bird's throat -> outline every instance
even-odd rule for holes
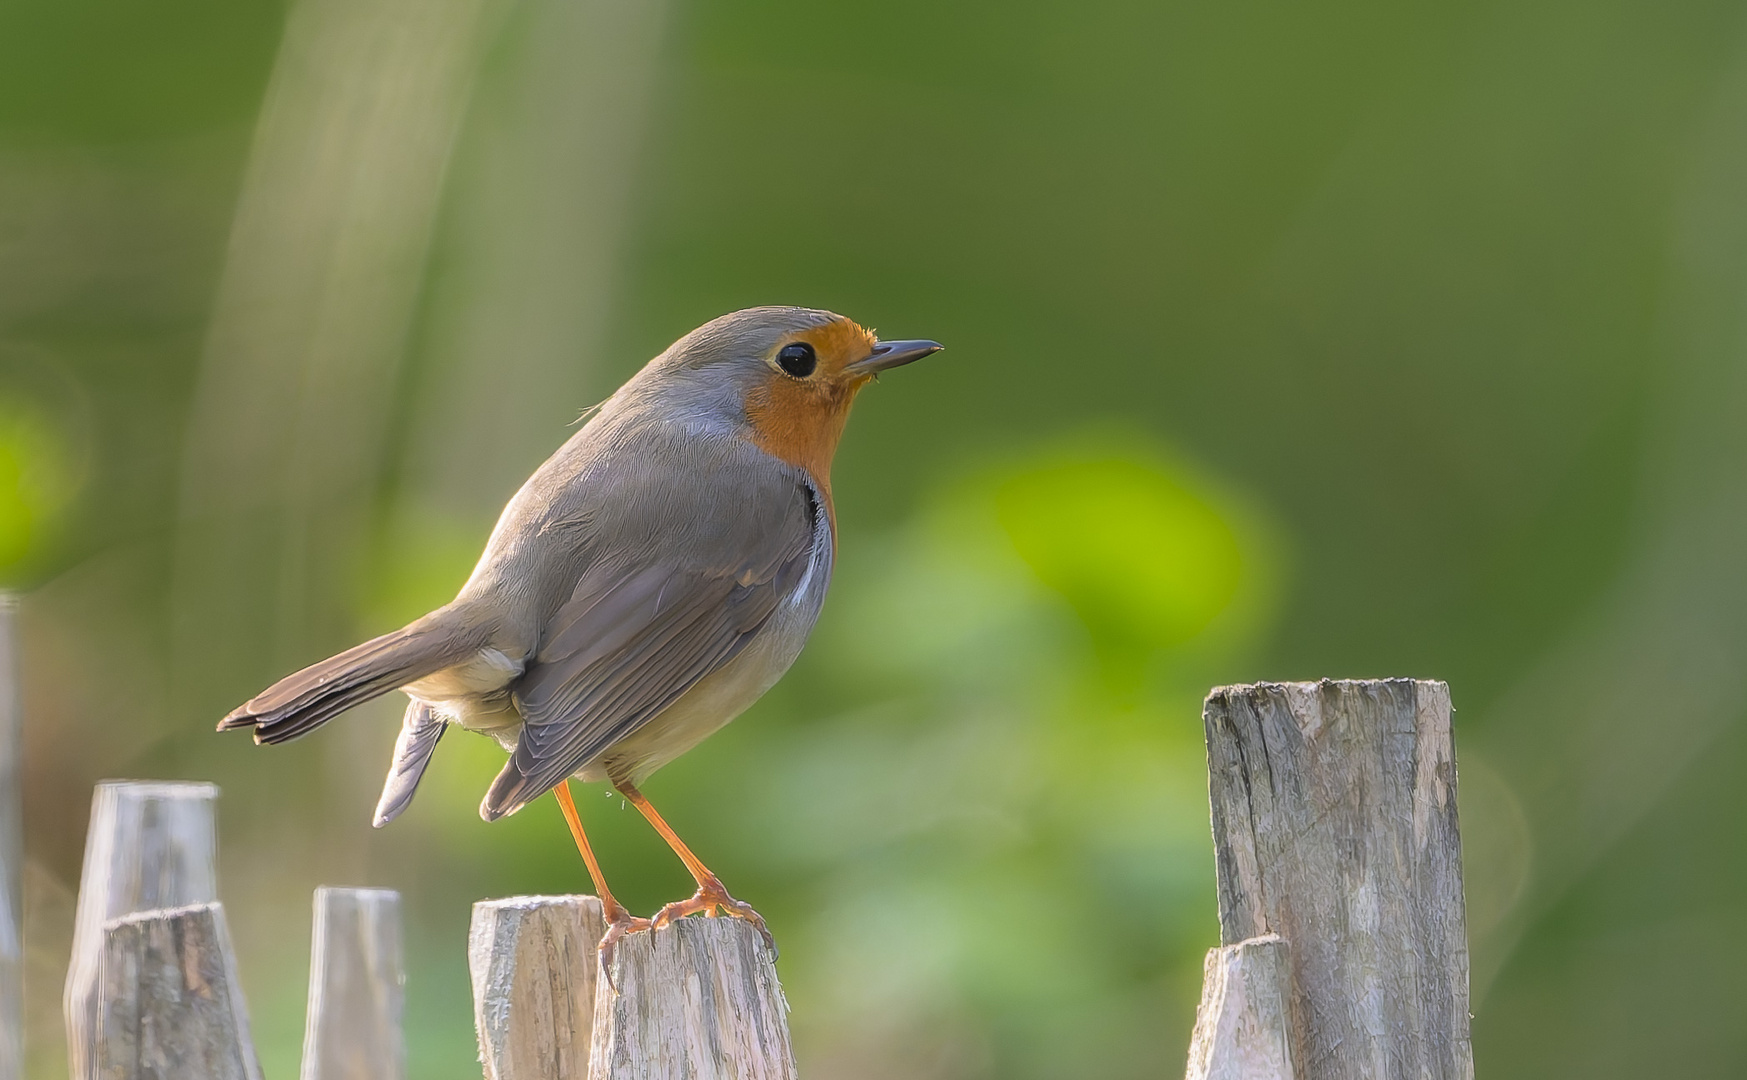
[[[830,468],[858,386],[816,387],[777,378],[747,395],[746,412],[754,444],[780,460],[805,470],[824,496],[830,513]]]

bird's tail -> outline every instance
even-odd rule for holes
[[[218,725],[219,731],[253,727],[256,743],[277,744],[300,737],[351,707],[463,661],[485,644],[486,629],[469,627],[453,608],[444,608],[401,629],[374,639],[285,677],[226,716]]]
[[[387,776],[373,821],[378,829],[396,818],[410,802],[435,749],[447,727],[446,719],[434,711],[428,703],[413,699],[409,704],[403,720],[402,730],[396,742],[394,759]]]

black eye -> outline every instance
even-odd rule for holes
[[[797,378],[805,378],[815,371],[817,364],[816,354],[812,346],[804,342],[798,342],[783,347],[777,355],[777,361],[785,372]]]

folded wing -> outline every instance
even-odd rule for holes
[[[517,749],[486,795],[480,812],[488,821],[508,815],[549,790],[660,714],[700,681],[738,656],[800,584],[813,553],[816,507],[810,492],[797,486],[783,505],[767,508],[760,528],[732,530],[738,535],[692,546],[712,552],[708,561],[684,557],[670,549],[602,554],[578,580],[571,598],[552,617],[541,636],[541,645],[513,694],[524,723]]]

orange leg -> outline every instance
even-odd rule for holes
[[[651,928],[651,921],[634,917],[612,896],[584,832],[566,780],[552,790],[602,903],[604,916],[609,924],[609,930],[599,946],[603,968],[609,968],[614,946],[624,934]]]
[[[701,912],[707,917],[713,917],[715,908],[720,908],[727,914],[747,920],[756,928],[774,954],[775,944],[761,916],[749,905],[732,897],[719,880],[691,851],[641,793],[628,782],[615,782],[616,789],[639,810],[679,857],[698,884],[698,891],[688,900],[667,904],[652,919],[653,927],[659,929],[675,919]]]

